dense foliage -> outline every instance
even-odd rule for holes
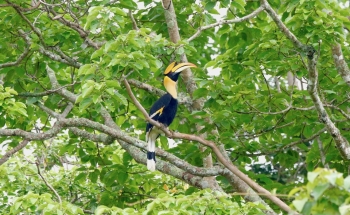
[[[265,1],[224,0],[180,1],[154,1],[149,0],[89,1],[85,0],[67,1],[6,0],[0,3],[0,92],[0,214],[92,214],[273,214],[292,210],[305,214],[350,214],[349,200],[350,182],[349,176],[350,141],[350,72],[347,64],[350,54],[348,34],[350,27],[348,2],[344,0],[270,1],[271,6]],[[179,106],[177,117],[169,129],[178,133],[192,134],[206,140],[201,142],[184,136],[174,136],[174,141],[162,135],[158,143],[158,171],[153,173],[146,170],[145,139],[144,130],[147,122],[141,110],[132,99],[126,85],[130,86],[136,98],[146,110],[164,93],[162,72],[170,62],[183,60],[184,56],[199,68],[185,72],[178,84]],[[239,176],[229,167],[235,167],[271,193],[262,193],[248,181]],[[173,41],[174,16],[170,13],[174,7],[181,40]],[[274,194],[292,209],[271,199]]]

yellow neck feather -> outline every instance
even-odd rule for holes
[[[165,76],[164,79],[164,85],[168,93],[171,94],[172,97],[176,99],[177,99],[176,83],[176,82],[172,80],[167,76]]]

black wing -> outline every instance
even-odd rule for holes
[[[171,96],[169,93],[166,93],[166,94],[159,98],[153,105],[150,110],[149,115],[153,120],[158,121],[160,117],[163,113],[165,111],[166,107],[168,107],[173,98]],[[147,133],[153,126],[152,124],[148,123],[147,122],[146,131]],[[163,123],[165,122],[161,122],[161,121],[159,122]]]

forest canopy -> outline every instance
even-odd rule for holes
[[[349,39],[350,19],[349,1],[341,0],[276,1],[256,0],[201,0],[197,1],[171,0],[154,1],[148,0],[68,0],[62,1],[50,0],[5,0],[0,3],[0,167],[0,214],[298,214],[350,214],[350,167],[350,100]],[[163,72],[172,61],[194,63],[197,67],[182,72],[177,85],[179,107],[173,123],[167,128],[149,117],[148,112],[156,100],[166,93],[163,83]],[[164,132],[157,141],[157,164],[155,173],[146,169],[146,154],[145,129],[148,122]]]

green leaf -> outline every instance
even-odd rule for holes
[[[82,98],[86,98],[88,96],[93,92],[94,88],[94,86],[89,86],[91,87],[84,88],[82,91],[82,95],[81,93],[82,97]]]
[[[207,2],[205,6],[205,10],[209,11],[213,9],[215,7],[216,3],[216,1],[210,1],[208,2]]]
[[[295,200],[292,202],[295,207],[298,211],[302,211],[302,210],[304,206],[308,200],[307,198],[302,198],[304,199]]]
[[[120,88],[120,83],[118,81],[114,80],[108,80],[107,79],[106,84],[107,87]]]
[[[119,184],[124,185],[128,178],[128,174],[125,172],[118,172],[120,173],[116,176],[118,177],[116,178]]]
[[[82,181],[86,179],[87,174],[85,173],[80,173],[80,175],[79,173],[77,177],[75,177],[74,181]]]
[[[318,172],[309,172],[308,174],[308,178],[307,176],[309,182],[314,182],[314,181],[317,177],[319,174]]]
[[[86,97],[82,99],[79,103],[79,110],[82,111],[86,110],[92,103],[93,105],[93,99],[90,97]]]
[[[199,98],[206,97],[206,96],[208,92],[209,91],[205,88],[198,88],[193,94],[193,99],[197,99]]]
[[[112,97],[117,99],[115,100],[119,100],[117,101],[124,105],[127,106],[128,103],[126,98],[121,94],[117,91],[114,91],[114,95],[116,96]]]
[[[117,179],[119,172],[120,171],[114,170],[113,170],[109,172],[103,177],[103,181],[106,185],[107,186],[111,186]]]
[[[311,195],[316,199],[314,200],[318,200],[318,199],[324,192],[326,190],[329,188],[330,184],[326,183],[327,184],[322,184],[318,185],[314,188],[313,189],[311,193]]]
[[[123,10],[119,8],[115,7],[114,7],[110,9],[113,10],[111,11],[118,15],[125,16],[127,16],[127,13]]]
[[[95,171],[89,173],[89,179],[90,179],[92,183],[96,183],[98,178],[100,174],[100,171],[96,169],[97,170],[93,170]]]

